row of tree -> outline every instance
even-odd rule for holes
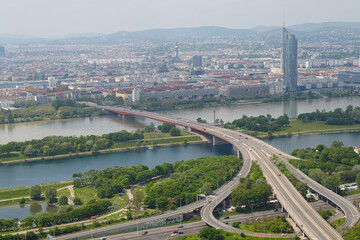
[[[232,123],[227,122],[224,126],[226,128],[238,128],[248,130],[266,132],[271,131],[275,131],[282,127],[289,125],[290,121],[288,115],[284,115],[277,118],[273,118],[270,114],[265,115],[267,116],[261,115],[257,117],[249,117],[245,115],[242,116],[242,118],[234,120]]]
[[[158,128],[161,132],[166,133],[170,133],[171,136],[179,136],[181,135],[181,131],[173,125],[164,123],[164,124],[158,126]]]
[[[30,216],[26,217],[21,221],[24,226],[34,227],[46,227],[56,225],[64,224],[87,219],[94,216],[107,212],[109,208],[113,204],[108,200],[98,200],[90,200],[87,204],[76,208],[69,211],[53,215],[46,213],[42,213],[38,215],[34,216]]]
[[[303,113],[298,115],[298,120],[301,120],[302,122],[317,121],[326,121],[327,124],[332,125],[348,125],[359,124],[360,122],[360,107],[355,107],[355,109],[352,105],[348,105],[345,110],[341,109],[342,108],[337,108],[333,111],[326,112],[325,110],[322,111],[318,110],[314,111],[316,112],[307,113]]]
[[[139,132],[128,132],[124,130],[119,132],[106,134],[99,136],[92,135],[76,137],[71,136],[67,137],[57,136],[50,136],[39,140],[35,139],[29,141],[21,142],[11,142],[7,144],[0,145],[0,154],[4,155],[14,151],[20,152],[26,156],[31,157],[52,156],[56,155],[91,151],[95,151],[103,149],[111,148],[114,143],[126,141],[143,139],[144,137],[143,133]]]

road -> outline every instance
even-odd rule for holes
[[[300,194],[285,176],[284,177],[270,159],[270,156],[274,154],[278,155],[281,151],[266,143],[256,138],[242,134],[240,137],[238,132],[223,128],[176,117],[172,117],[160,114],[120,107],[96,106],[98,107],[118,114],[138,116],[143,117],[170,124],[186,127],[209,134],[232,144],[240,151],[244,161],[244,166],[236,178],[231,182],[226,185],[226,188],[221,188],[215,193],[215,197],[205,205],[201,212],[207,224],[215,227],[229,230],[233,229],[215,219],[212,215],[212,211],[215,207],[217,203],[228,196],[233,188],[237,186],[240,175],[245,176],[252,160],[257,161],[261,168],[267,180],[272,187],[277,198],[284,208],[306,236],[312,239],[342,239],[340,234],[331,227],[309,204]],[[334,193],[328,193],[329,190],[321,186],[317,186],[311,179],[307,179],[306,176],[302,176],[302,180],[308,181],[309,186],[324,192],[332,202],[338,201],[340,207],[348,219],[349,226],[353,225],[359,220],[359,214],[356,208],[348,201]],[[296,169],[291,166],[286,167],[291,168]]]

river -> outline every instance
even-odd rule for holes
[[[31,122],[11,124],[0,124],[0,145],[12,141],[21,141],[35,139],[40,139],[46,136],[54,135],[71,136],[89,135],[92,134],[96,135],[123,130],[134,130],[138,128],[142,128],[152,121],[141,118],[129,119],[124,120],[116,116],[110,115],[111,116],[92,117],[60,120]],[[241,118],[243,114],[250,116],[254,116],[271,114],[274,118],[287,113],[292,119],[301,113],[314,111],[318,109],[328,111],[333,110],[338,107],[343,108],[349,105],[360,106],[360,97],[345,97],[347,98],[319,99],[300,101],[293,101],[270,103],[257,104],[235,105],[179,110],[173,111],[164,111],[164,114],[196,120],[199,116],[209,122],[213,122],[215,110],[215,118],[223,119],[225,122],[233,120],[237,118]]]
[[[152,168],[165,162],[173,163],[180,160],[187,160],[207,156],[219,156],[229,154],[236,154],[231,145],[214,147],[210,144],[201,144],[199,145],[192,145],[161,148],[157,148],[150,150],[143,150],[96,155],[92,156],[76,157],[69,159],[58,159],[43,161],[5,165],[0,166],[0,189],[10,188],[22,186],[28,186],[45,183],[56,182],[64,180],[70,180],[73,173],[83,172],[92,169],[103,169],[118,166],[129,166],[142,164]]]

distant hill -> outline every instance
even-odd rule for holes
[[[218,38],[228,38],[241,40],[244,39],[254,39],[266,41],[277,41],[281,40],[282,34],[281,35],[282,27],[272,26],[259,26],[249,29],[231,29],[223,27],[209,26],[203,26],[205,27],[184,28],[158,29],[152,29],[132,32],[128,31],[120,31],[109,34],[98,34],[94,33],[80,34],[75,34],[67,35],[61,38],[55,39],[48,39],[32,37],[20,35],[12,35],[0,34],[0,44],[5,44],[9,43],[22,44],[37,42],[41,42],[47,44],[119,44],[125,42],[134,42],[143,41],[156,42],[182,40],[202,40]],[[295,34],[300,41],[326,41],[333,42],[345,40],[360,40],[360,22],[326,22],[324,23],[307,23],[296,25],[286,26],[290,31]]]
[[[0,43],[1,45],[12,44],[24,44],[38,42],[46,40],[46,38],[35,37],[26,35],[16,34],[1,34],[0,32]]]
[[[307,32],[321,31],[325,29],[335,28],[352,29],[360,29],[360,22],[326,22],[322,23],[306,23],[302,24],[294,25],[289,26],[288,28],[296,31]]]

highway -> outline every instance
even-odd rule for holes
[[[228,196],[233,188],[237,186],[238,178],[246,175],[250,167],[250,163],[253,159],[259,164],[267,180],[272,187],[277,198],[287,212],[308,238],[313,239],[342,239],[340,234],[331,227],[309,204],[300,194],[285,176],[284,177],[270,159],[271,155],[283,152],[266,143],[256,138],[242,134],[241,138],[238,132],[223,128],[176,117],[172,117],[156,113],[149,112],[120,107],[96,106],[98,107],[119,114],[143,117],[170,124],[186,127],[209,134],[232,144],[241,152],[244,162],[244,167],[234,180],[221,188],[215,193],[215,197],[205,205],[201,212],[207,224],[219,228],[228,229],[211,216],[213,207],[215,205]],[[336,202],[337,197],[344,205],[339,207],[343,210],[347,218],[350,218],[349,226],[355,224],[359,218],[359,214],[356,209],[356,213],[351,210],[355,207],[346,200],[339,196],[334,196],[335,193],[328,195],[330,200]],[[313,185],[326,193],[326,188]],[[313,181],[308,180],[311,185]]]

